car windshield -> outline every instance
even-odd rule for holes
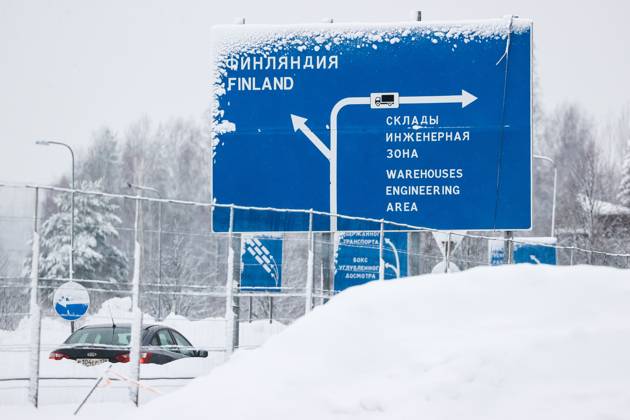
[[[95,328],[87,328],[81,329],[72,334],[65,342],[65,344],[76,345],[87,344],[100,345],[129,346],[131,334],[130,327],[97,327]]]

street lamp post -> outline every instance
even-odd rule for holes
[[[75,216],[74,203],[75,177],[75,158],[73,150],[69,145],[62,142],[41,140],[36,142],[36,144],[44,146],[55,145],[65,147],[70,152],[72,165],[71,190],[71,210],[70,233],[70,242],[69,265],[69,276],[70,280],[74,280],[74,269],[73,265],[74,255],[74,220]],[[71,333],[74,333],[75,329],[75,321],[70,321]]]
[[[557,177],[557,167],[553,159],[549,157],[540,155],[534,155],[534,158],[541,160],[549,162],[553,167],[554,172],[553,183],[552,211],[551,228],[551,237],[555,237],[555,215],[556,211]]]
[[[158,211],[158,320],[162,320],[161,299],[161,255],[162,257],[161,248],[161,231],[162,207],[162,203],[160,200]],[[158,189],[151,187],[133,184],[128,182],[127,184],[128,188],[143,191],[149,191],[155,193],[161,200],[162,196]]]
[[[45,146],[54,145],[65,147],[69,151],[71,155],[72,164],[71,193],[71,211],[70,234],[69,274],[70,281],[74,278],[73,256],[74,252],[74,220],[75,216],[74,205],[75,174],[75,158],[73,150],[68,144],[62,142],[41,140],[42,141],[36,141],[36,144]]]

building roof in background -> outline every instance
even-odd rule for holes
[[[622,205],[600,200],[592,200],[588,197],[583,194],[578,194],[577,198],[584,211],[590,211],[591,205],[593,209],[594,214],[600,216],[630,216],[630,208]]]

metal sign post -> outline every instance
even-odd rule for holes
[[[39,189],[35,187],[34,213],[34,217],[32,243],[32,258],[30,278],[30,302],[29,309],[31,338],[30,339],[30,360],[29,364],[30,370],[28,395],[29,401],[34,407],[38,408],[39,398],[39,368],[40,360],[41,334],[41,311],[38,303],[39,277],[39,252],[40,242],[38,228],[38,219]]]
[[[130,346],[130,376],[135,382],[129,382],[130,392],[130,398],[135,406],[139,406],[139,393],[140,367],[140,358],[142,334],[142,312],[140,308],[140,285],[141,267],[142,249],[141,245],[142,239],[142,228],[140,216],[141,206],[140,197],[138,196],[135,201],[134,245],[134,262],[132,282],[132,320]]]
[[[237,254],[236,249],[236,239],[233,231],[234,217],[234,207],[230,205],[230,215],[228,243],[228,260],[226,290],[226,352],[229,354],[233,353],[238,344],[238,328],[237,330],[238,320],[237,316],[238,308],[238,304],[234,295],[236,281],[235,280],[235,270]]]
[[[379,280],[385,280],[385,264],[383,252],[384,240],[384,222],[382,219],[380,223],[379,242]]]
[[[313,212],[312,208],[309,212],[309,220],[308,243],[307,270],[306,276],[305,295],[305,314],[311,311],[313,303],[313,290],[314,268],[314,244],[313,221]]]
[[[505,254],[506,264],[512,264],[513,260],[513,232],[511,231],[506,231],[504,235],[505,240],[506,244],[505,249]]]

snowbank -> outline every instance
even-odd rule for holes
[[[456,274],[441,274],[363,285],[344,292],[276,336],[256,351],[236,353],[229,362],[213,370],[209,376],[197,379],[183,389],[152,401],[129,419],[180,418],[184,412],[187,419],[325,419],[329,418],[446,419],[564,419],[627,418],[630,408],[630,278],[627,271],[593,267],[557,267],[520,265],[489,268],[479,268]]]

